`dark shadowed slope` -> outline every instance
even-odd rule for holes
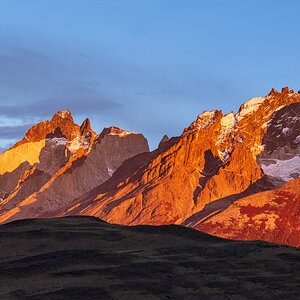
[[[37,219],[17,221],[0,226],[0,299],[155,299],[300,299],[300,250],[261,242],[244,242],[224,240],[187,228],[175,225],[155,227],[148,226],[126,227],[109,224],[92,217],[70,217],[58,219]]]

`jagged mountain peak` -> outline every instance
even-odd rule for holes
[[[35,124],[25,135],[24,139],[0,156],[0,219],[4,221],[10,218],[19,218],[30,217],[44,213],[46,215],[64,207],[73,200],[109,179],[121,164],[126,160],[138,154],[149,151],[148,142],[142,134],[138,134],[115,127],[105,128],[101,134],[109,137],[102,140],[92,129],[89,118],[85,119],[80,127],[75,123],[69,110],[58,111],[50,120]],[[11,213],[6,214],[7,210]]]
[[[60,110],[55,113],[53,117],[54,118],[59,117],[63,119],[66,119],[72,117],[71,111],[66,109],[62,109],[64,110]]]
[[[244,117],[254,113],[256,111],[257,111],[262,104],[265,100],[267,98],[263,97],[256,97],[249,100],[240,106],[239,110],[236,116],[238,121],[242,120]]]
[[[293,94],[294,92],[295,91],[291,89],[290,91],[289,87],[285,86],[287,87],[283,87],[281,91],[281,94],[290,94],[288,93]]]
[[[194,127],[198,129],[205,129],[211,125],[218,115],[222,115],[222,112],[218,110],[214,110],[210,111],[205,111],[197,116],[197,117],[196,121],[192,123],[192,126],[196,126]]]
[[[53,123],[53,126],[65,128],[67,127],[71,128],[76,126],[77,128],[75,129],[78,129],[78,125],[76,124],[75,123],[71,113],[69,110],[60,110],[54,114],[50,122]]]
[[[181,136],[152,153],[140,167],[124,179],[125,168],[116,173],[123,175],[121,183],[113,174],[112,179],[119,183],[111,190],[107,191],[105,187],[98,187],[99,194],[92,194],[87,198],[81,198],[80,205],[82,210],[77,209],[79,203],[74,203],[74,208],[77,213],[96,215],[108,221],[126,224],[160,224],[181,223],[190,215],[196,214],[202,211],[207,204],[215,202],[226,203],[249,191],[257,190],[270,189],[283,183],[276,182],[264,174],[264,170],[257,160],[258,155],[264,152],[264,138],[271,123],[265,125],[270,119],[284,116],[283,108],[289,109],[289,105],[300,102],[300,95],[276,93],[272,96],[260,97],[253,98],[242,105],[238,113],[231,112],[225,115],[220,111],[204,111],[184,132]],[[292,140],[298,139],[293,131]],[[116,204],[118,199],[122,199],[120,206]],[[291,176],[296,176],[293,169]],[[255,182],[260,182],[256,187]],[[281,114],[276,114],[277,110]]]
[[[37,177],[37,171],[46,172],[52,176],[45,186],[29,197],[20,202],[15,190],[7,197],[4,192],[3,213],[0,217],[0,222],[23,217],[47,217],[77,214],[82,215],[93,215],[114,223],[131,224],[182,224],[197,228],[213,215],[228,216],[219,212],[225,211],[233,203],[247,196],[260,197],[260,192],[279,189],[275,196],[288,195],[291,191],[282,189],[283,184],[300,176],[300,128],[299,123],[300,95],[285,87],[280,93],[273,89],[267,96],[253,98],[241,105],[237,113],[223,114],[221,110],[205,111],[197,116],[196,120],[177,137],[169,139],[165,135],[156,150],[149,152],[147,142],[141,134],[121,129],[115,126],[104,128],[99,135],[93,133],[88,118],[81,125],[76,127],[76,138],[70,139],[66,128],[72,127],[68,115],[63,119],[59,112],[54,121],[48,121],[42,126],[48,126],[58,137],[49,138],[47,151],[41,157],[47,157],[49,148],[55,155],[59,152],[66,161],[62,160],[62,167],[53,175],[53,165],[47,165],[49,158],[43,163],[36,164],[37,156],[30,160],[36,169],[32,169],[23,176],[17,186],[21,191],[23,185]],[[260,226],[263,220],[256,215],[251,218],[252,209],[246,209],[244,214],[230,216],[235,220],[242,216],[246,228],[252,222]],[[272,228],[285,228],[287,224],[297,230],[300,225],[295,218],[295,224],[288,224],[288,220],[283,224],[272,223]],[[223,217],[214,219],[221,223],[210,224],[210,230],[214,230],[211,226],[216,226],[222,231],[228,220]],[[267,204],[255,210],[263,215],[269,208]],[[63,151],[64,147],[72,153],[65,158]],[[269,240],[261,231],[254,233]],[[293,187],[298,187],[300,180],[295,180]],[[277,210],[275,198],[272,209]],[[294,195],[300,195],[297,190]],[[238,238],[244,238],[238,233]],[[54,123],[56,129],[51,128]],[[69,141],[64,145],[65,139]]]
[[[164,146],[170,139],[168,135],[165,134],[160,141],[158,145],[158,148],[160,148]]]
[[[198,130],[204,130],[211,126],[217,119],[222,117],[222,111],[218,110],[206,111],[205,109],[205,111],[197,116],[196,120],[191,123],[189,127],[184,129],[182,136],[184,136]]]
[[[116,126],[109,126],[111,127],[104,128],[100,134],[99,133],[99,137],[100,139],[107,135],[113,135],[124,136],[132,134],[138,134],[140,133],[124,130]]]
[[[90,132],[92,132],[91,122],[90,122],[89,118],[86,118],[83,122],[80,127],[80,131],[81,135],[84,135]]]
[[[75,124],[72,116],[70,111],[66,110],[61,110],[54,114],[50,121],[49,120],[43,121],[31,127],[25,134],[24,139],[16,144],[15,147],[23,143],[30,142],[39,141],[50,137],[54,137],[63,136],[70,140],[76,137],[79,133],[79,125]]]
[[[267,94],[267,96],[271,96],[275,95],[279,93],[275,88],[270,89],[272,90]]]
[[[295,92],[292,88],[291,90],[287,85],[285,88],[284,86],[281,90],[281,92],[279,92],[274,88],[272,88],[270,92],[269,92],[267,96],[273,96],[279,94],[284,94],[282,95],[291,94],[295,94]],[[298,91],[298,93],[299,95],[300,93],[299,93],[300,91]]]

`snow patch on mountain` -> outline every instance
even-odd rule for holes
[[[71,112],[68,110],[61,110],[57,112],[56,115],[57,115],[64,119],[65,118],[66,118],[71,115]]]
[[[286,135],[288,134],[286,133],[288,133],[290,129],[286,127],[282,129],[282,133]]]
[[[262,165],[261,163],[261,167],[265,175],[266,175],[282,180],[286,182],[294,178],[299,177],[300,173],[300,156],[296,156],[292,158],[287,160],[271,159],[264,159]],[[264,164],[267,163],[269,164]]]
[[[224,162],[229,158],[230,154],[231,153],[227,150],[223,151],[218,150],[218,154],[220,159]]]
[[[68,150],[73,153],[75,153],[78,149],[82,147],[82,145],[80,137],[76,137],[74,140],[70,141],[68,145],[67,146]]]
[[[139,134],[136,132],[134,132],[122,130],[123,131],[118,133],[116,132],[111,132],[106,135],[111,135],[124,136],[132,134]]]
[[[67,143],[68,141],[69,140],[63,137],[59,137],[61,138],[54,137],[56,138],[47,139],[45,140],[49,141],[58,146],[59,145],[63,145],[64,147]]]
[[[107,171],[109,176],[111,177],[113,175],[114,171],[110,168],[108,166]]]
[[[253,98],[241,105],[240,109],[236,117],[238,121],[242,120],[244,117],[253,113],[259,109],[260,105],[264,102],[265,98],[263,97],[255,97],[257,98]]]
[[[226,138],[234,129],[236,124],[236,121],[235,114],[232,112],[222,117],[221,122],[221,127],[219,135],[217,142],[219,144],[223,142]]]
[[[83,136],[78,136],[67,145],[68,150],[72,153],[74,153],[80,149],[82,148],[83,149],[86,151],[89,149],[90,143],[88,139],[81,137]]]
[[[212,111],[205,111],[201,114],[198,115],[196,120],[191,124],[189,128],[190,130],[195,129],[204,129],[210,126],[213,122],[216,117],[217,113],[216,109]]]

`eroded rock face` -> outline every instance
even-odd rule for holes
[[[281,186],[284,182],[266,175],[261,167],[260,161],[268,147],[264,144],[273,121],[279,122],[279,116],[283,116],[289,110],[291,105],[297,106],[300,101],[299,95],[285,90],[281,94],[273,90],[265,97],[254,98],[242,105],[237,114],[231,113],[224,115],[219,111],[205,112],[197,117],[196,121],[183,131],[180,137],[167,141],[153,153],[151,158],[142,158],[147,162],[134,171],[130,170],[126,175],[118,178],[117,174],[111,178],[111,185],[104,183],[86,196],[82,196],[71,204],[67,212],[61,212],[60,215],[76,214],[91,215],[97,216],[110,222],[125,224],[169,224],[174,223],[183,224],[197,228],[198,214],[205,210],[209,204],[212,215],[242,197]],[[299,132],[296,124],[291,140]],[[126,174],[126,170],[121,168],[119,173]],[[298,150],[293,150],[296,156]],[[217,205],[212,206],[215,201]]]
[[[66,110],[55,114],[51,121],[42,122],[30,129],[26,134],[23,140],[1,155],[0,159],[3,163],[0,168],[0,195],[2,199],[0,205],[0,221],[5,222],[9,220],[34,217],[40,214],[46,214],[59,209],[64,209],[68,203],[110,178],[116,169],[127,159],[140,153],[149,151],[147,140],[141,134],[129,132],[115,127],[106,129],[98,136],[91,128],[90,122],[87,118],[80,127],[74,123],[70,112]]]
[[[80,128],[77,124],[75,124],[72,116],[69,110],[63,110],[58,112],[54,115],[50,121],[41,122],[29,129],[25,135],[23,140],[17,143],[14,147],[24,143],[37,141],[53,137],[59,137],[63,136],[70,140],[74,139],[79,134]]]
[[[264,150],[257,158],[259,164],[263,170],[264,174],[273,177],[278,180],[286,182],[294,178],[298,178],[300,175],[300,119],[300,103],[295,103],[282,108],[275,112],[273,117],[266,123],[267,131],[263,139]]]
[[[31,166],[29,162],[25,161],[21,163],[20,163],[17,168],[10,172],[5,172],[1,175],[0,176],[0,198],[1,202],[7,197],[8,197],[11,192],[15,189],[17,185],[19,180],[26,171],[30,170]]]
[[[289,197],[293,197],[294,204],[297,209],[297,192],[298,180],[292,181],[296,192],[288,196],[283,184],[299,177],[300,164],[299,153],[299,138],[300,134],[299,117],[300,95],[285,87],[280,93],[273,89],[267,96],[254,98],[243,104],[237,113],[224,114],[220,111],[203,112],[183,132],[181,136],[169,139],[164,137],[157,150],[148,153],[148,143],[142,135],[122,130],[116,127],[105,128],[99,135],[92,131],[89,120],[85,120],[81,127],[75,125],[71,131],[72,120],[67,112],[57,114],[53,121],[46,122],[46,127],[51,129],[49,133],[37,128],[29,132],[37,132],[39,137],[35,139],[31,133],[27,136],[31,143],[22,141],[10,150],[19,149],[22,156],[10,151],[17,158],[13,164],[22,167],[22,172],[8,164],[0,170],[6,170],[0,178],[0,183],[10,184],[11,193],[0,186],[3,199],[1,203],[1,222],[28,217],[47,217],[71,215],[90,215],[99,217],[110,222],[129,225],[138,224],[180,224],[226,237],[241,238],[249,230],[249,238],[253,237],[296,245],[294,241],[290,242],[291,231],[297,234],[296,227],[286,227],[290,231],[284,234],[285,238],[276,240],[277,234],[289,221],[287,211],[298,214],[289,207]],[[281,199],[280,210],[274,202],[267,200],[251,218],[242,212],[237,213],[244,204],[244,199],[258,199],[263,195],[273,195],[273,191]],[[274,212],[283,220],[279,226],[272,226],[264,219],[269,209]],[[235,217],[242,222],[240,230],[236,233],[234,226]],[[8,168],[16,180],[13,185],[7,176]],[[266,225],[259,236],[258,224]],[[232,223],[227,220],[234,211]],[[227,228],[222,235],[222,223]],[[49,123],[60,124],[59,129]],[[4,161],[10,154],[0,157]],[[255,229],[251,230],[254,221]],[[28,155],[27,147],[31,147]],[[36,178],[41,178],[38,184]],[[25,156],[28,164],[24,163]]]
[[[29,129],[22,140],[14,145],[13,147],[0,155],[0,191],[2,200],[14,191],[21,183],[20,179],[22,176],[23,172],[27,172],[35,166],[39,170],[52,176],[67,160],[66,149],[66,143],[79,135],[79,126],[75,124],[69,111],[58,111],[50,121],[45,121],[38,124]]]

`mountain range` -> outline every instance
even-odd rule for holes
[[[0,155],[0,222],[4,223],[27,218],[49,218],[69,216],[94,216],[111,223],[126,225],[182,225],[221,237],[240,240],[261,240],[298,247],[300,242],[300,93],[284,87],[280,93],[273,88],[265,97],[254,98],[242,104],[238,112],[225,114],[221,110],[204,111],[177,137],[164,136],[156,149],[150,152],[145,136],[139,133],[126,131],[116,127],[104,128],[101,133],[94,132],[88,118],[80,126],[75,123],[69,110],[58,111],[50,121],[41,122],[29,129],[23,139]]]

